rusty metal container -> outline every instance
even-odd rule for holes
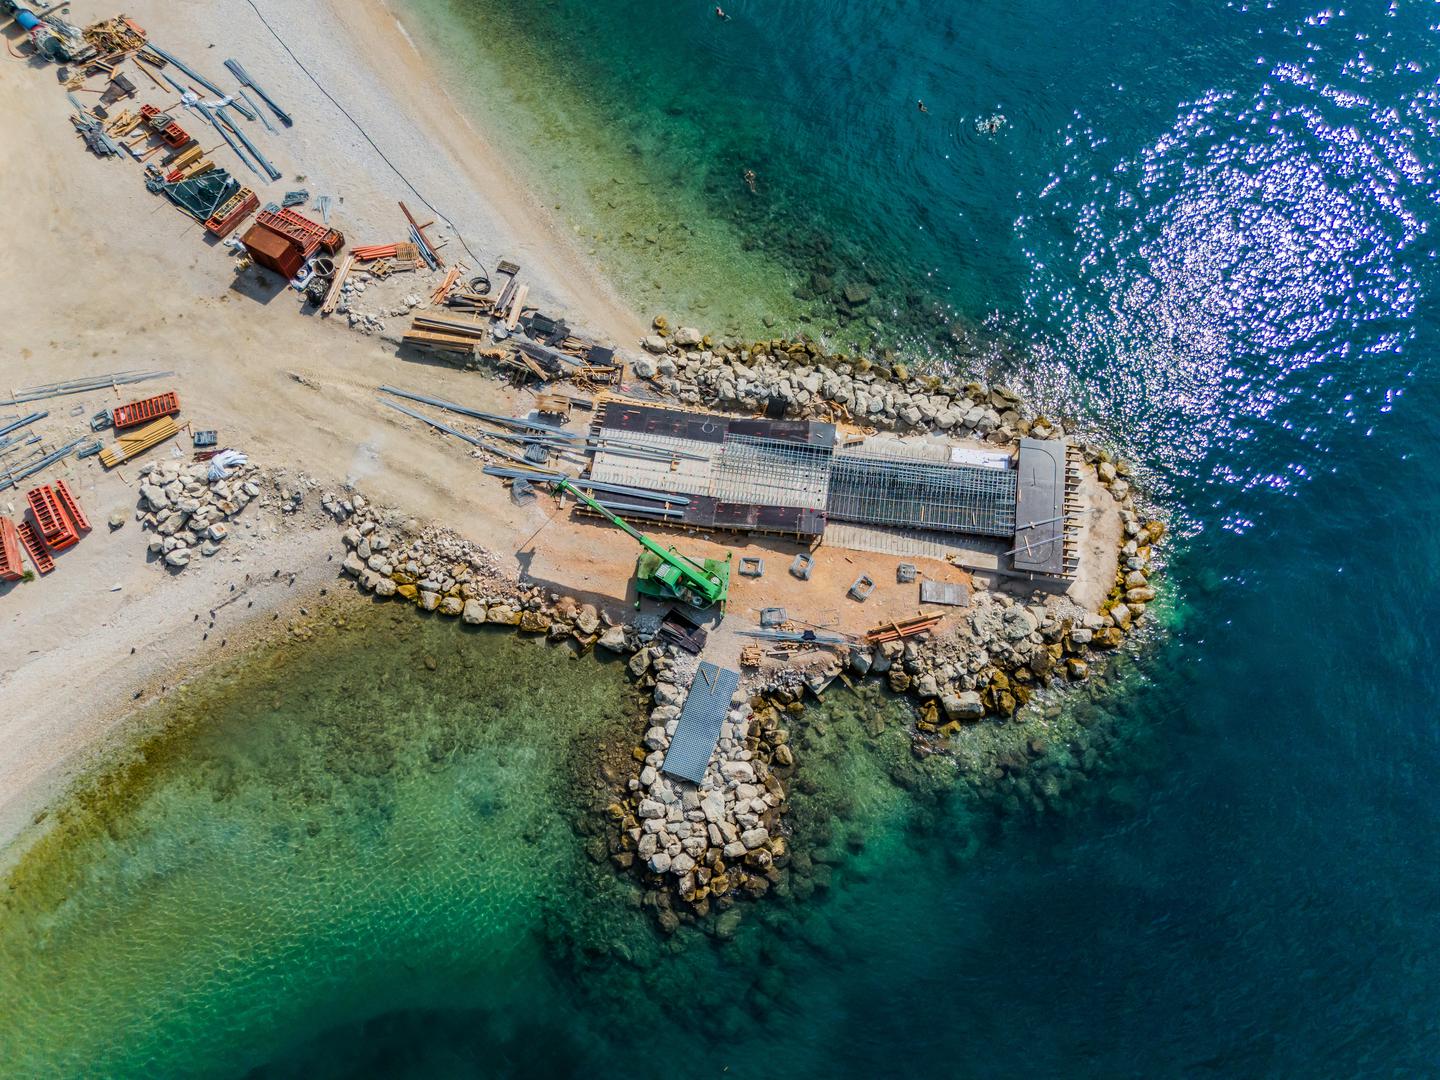
[[[257,223],[249,228],[242,237],[242,243],[255,263],[282,275],[287,280],[295,277],[303,267],[306,257],[302,245],[296,239],[279,233],[263,224]]]

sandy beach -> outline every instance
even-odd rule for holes
[[[372,499],[447,525],[499,553],[515,553],[553,514],[553,502],[516,507],[461,446],[375,404],[374,389],[387,382],[499,412],[528,408],[526,395],[495,380],[436,364],[398,359],[394,344],[300,312],[297,296],[277,281],[236,274],[228,252],[145,187],[135,162],[95,158],[74,137],[52,66],[9,59],[0,67],[1,136],[12,252],[24,253],[3,275],[9,313],[0,370],[8,388],[135,368],[171,369],[187,415],[267,468],[283,467],[296,484],[313,477],[315,493],[352,483]],[[522,263],[533,301],[608,344],[630,349],[649,322],[626,307],[477,128],[461,115],[391,12],[376,0],[327,4],[258,3],[212,0],[178,6],[138,0],[125,10],[158,44],[214,77],[233,55],[295,116],[294,128],[261,140],[283,176],[264,186],[220,150],[214,156],[269,202],[296,185],[336,197],[335,223],[353,245],[403,237],[400,199],[438,221],[446,257],[491,267],[502,257]],[[9,647],[0,659],[0,845],[14,837],[115,731],[128,710],[244,641],[246,620],[262,623],[336,582],[335,532],[317,513],[255,516],[223,554],[174,575],[146,562],[146,536],[132,518],[138,494],[134,466],[111,471],[71,459],[47,473],[68,478],[97,528],[49,578],[0,594],[0,624]],[[595,599],[621,615],[634,550],[596,523],[550,528],[544,543],[514,562],[534,581]],[[122,400],[123,391],[51,400],[50,434],[85,433],[89,415]],[[913,592],[892,587],[836,616],[845,630],[914,612]],[[737,587],[731,606],[753,617],[765,604],[807,603],[792,579],[772,574],[763,595]],[[878,580],[893,582],[895,558],[865,556]],[[82,25],[116,12],[78,5],[70,17]],[[0,510],[18,515],[23,492],[0,492]],[[856,572],[848,557],[826,572],[848,582]],[[1097,604],[1114,575],[1102,573],[1088,588]],[[116,511],[130,519],[113,533],[103,524]],[[727,548],[776,556],[732,539]],[[1114,554],[1113,532],[1092,541]],[[215,631],[204,613],[222,608]],[[159,95],[147,85],[138,101]]]
[[[506,407],[503,389],[491,380],[396,360],[393,347],[300,317],[292,295],[249,296],[239,289],[230,258],[194,225],[145,190],[138,165],[88,155],[73,136],[52,67],[10,59],[0,69],[0,108],[5,112],[3,184],[12,211],[11,250],[31,253],[3,275],[10,308],[0,369],[9,388],[131,368],[172,368],[187,411],[265,464],[291,463],[310,475],[363,484],[365,490],[428,515],[483,522],[483,514],[454,512],[476,472],[474,462],[400,418],[381,417],[371,402],[373,386],[388,381]],[[477,257],[520,261],[540,302],[616,341],[632,341],[642,329],[445,95],[387,9],[379,3],[261,5],[269,22],[393,161],[404,162],[410,188],[293,62],[248,4],[229,0],[176,6],[141,0],[125,9],[160,45],[207,71],[236,54],[295,118],[295,128],[265,145],[285,177],[260,192],[272,199],[298,175],[311,190],[343,198],[336,222],[353,237],[385,239],[404,230],[396,200],[418,203],[415,188],[459,227]],[[240,637],[241,609],[256,622],[336,576],[320,551],[333,549],[333,535],[306,527],[244,536],[243,548],[174,578],[145,563],[145,538],[133,521],[110,537],[101,521],[135,506],[133,468],[110,473],[71,460],[53,472],[68,477],[97,527],[96,535],[65,556],[60,571],[30,587],[11,587],[0,602],[7,650],[1,664],[0,842],[24,827],[133,704],[137,691],[157,692]],[[236,581],[254,607],[231,606],[227,632],[203,640],[191,617],[231,600]],[[84,417],[120,399],[115,393],[40,403],[81,431]],[[76,8],[71,17],[82,23],[114,14],[108,7]],[[23,492],[0,493],[0,507],[23,508]],[[248,184],[259,180],[229,161]]]

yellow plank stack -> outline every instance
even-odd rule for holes
[[[165,441],[178,435],[179,429],[172,417],[163,417],[147,425],[120,435],[112,446],[102,449],[99,456],[106,468],[112,468]]]

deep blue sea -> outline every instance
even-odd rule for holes
[[[191,1058],[204,1071],[283,1075],[586,1076],[1306,1077],[1423,1076],[1440,1072],[1440,677],[1440,528],[1436,174],[1440,159],[1440,6],[1421,3],[1155,3],[725,2],[725,21],[703,2],[416,0],[400,9],[451,50],[451,67],[491,93],[490,112],[640,305],[759,334],[757,296],[778,328],[863,338],[945,366],[996,374],[1078,415],[1132,459],[1176,526],[1167,574],[1178,611],[1173,630],[1105,709],[1116,719],[1111,761],[1068,813],[1008,817],[957,798],[915,799],[859,777],[833,843],[847,852],[803,919],[756,913],[731,946],[653,941],[635,912],[610,924],[552,888],[497,890],[510,923],[484,907],[448,912],[444,890],[419,888],[392,912],[367,892],[367,960],[335,959],[327,1011],[281,976],[263,985],[274,1007],[235,1037],[247,1054]],[[374,870],[429,881],[423,842]],[[835,298],[844,284],[865,281],[875,297],[860,311]],[[175,991],[188,1008],[211,971]],[[376,956],[417,955],[401,972]],[[343,906],[314,920],[344,927]]]

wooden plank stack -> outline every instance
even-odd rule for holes
[[[147,425],[120,435],[116,442],[100,452],[101,462],[108,468],[113,468],[162,442],[178,435],[179,429],[172,417],[166,416]]]
[[[402,338],[404,344],[428,351],[457,353],[473,357],[477,348],[482,344],[488,335],[488,326],[484,322],[441,314],[420,314],[413,318],[411,328]]]
[[[905,639],[933,629],[944,617],[944,613],[921,613],[916,616],[896,622],[892,621],[873,628],[866,633],[864,640],[867,644],[874,644]]]

